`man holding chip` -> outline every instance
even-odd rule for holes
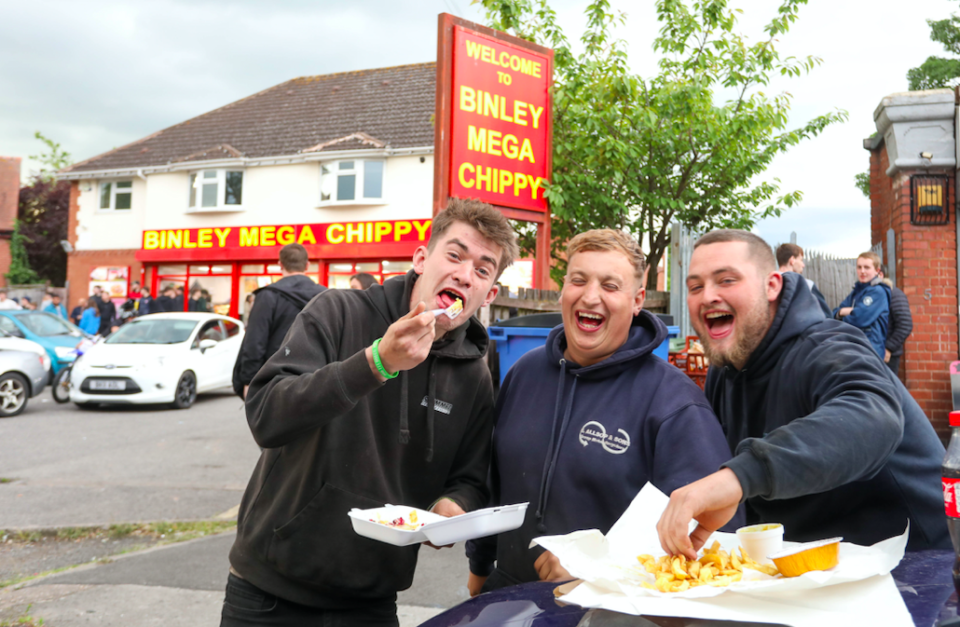
[[[637,242],[622,231],[608,229],[587,231],[572,238],[567,249],[568,266],[560,301],[563,323],[551,331],[544,346],[526,353],[507,374],[498,399],[491,475],[495,504],[531,503],[521,528],[467,544],[471,572],[468,585],[472,594],[529,581],[569,579],[569,574],[551,552],[529,547],[532,538],[587,529],[609,530],[648,481],[667,493],[716,471],[730,456],[722,431],[701,390],[680,370],[651,353],[667,339],[667,329],[657,317],[643,310],[645,257]]]
[[[252,380],[246,399],[246,413],[253,435],[263,451],[241,503],[221,625],[397,625],[396,593],[411,586],[419,546],[397,547],[356,535],[347,514],[351,510],[402,504],[451,516],[482,507],[488,502],[487,478],[494,399],[492,384],[484,356],[488,340],[485,329],[472,315],[497,295],[496,280],[517,255],[516,236],[502,213],[479,201],[454,200],[433,221],[430,243],[415,250],[411,272],[364,290],[327,290],[312,300],[296,318],[283,343]],[[462,312],[454,318],[434,311],[462,302]]]
[[[711,362],[706,388],[707,396],[722,424],[734,456],[720,471],[675,491],[657,526],[663,550],[693,558],[712,532],[727,522],[742,502],[747,504],[748,523],[782,523],[786,540],[808,541],[840,536],[855,544],[868,545],[902,533],[910,522],[909,550],[951,547],[943,511],[940,466],[945,451],[926,416],[898,379],[886,368],[863,333],[848,324],[826,318],[799,275],[779,272],[770,247],[760,237],[744,231],[720,230],[706,234],[695,244],[687,280],[687,301],[692,323]],[[691,534],[688,525],[693,518],[699,523]]]

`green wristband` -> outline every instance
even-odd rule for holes
[[[379,338],[372,344],[372,351],[374,363],[377,369],[381,375],[388,379],[392,379],[398,376],[399,372],[391,373],[388,372],[383,365],[379,353],[378,346],[382,339],[383,338]]]

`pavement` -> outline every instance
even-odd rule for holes
[[[0,529],[43,529],[166,520],[224,519],[233,516],[260,451],[248,432],[240,401],[229,393],[202,394],[192,409],[177,411],[153,408],[110,408],[96,411],[80,410],[71,404],[56,405],[46,390],[20,416],[0,421],[0,478],[10,482],[0,482]],[[218,625],[228,569],[227,556],[235,534],[230,532],[112,557],[108,563],[89,564],[0,590],[0,623],[27,614],[54,627],[90,626]],[[398,596],[400,626],[412,627],[468,598],[466,589],[467,565],[462,546],[438,551],[423,547],[413,587]]]

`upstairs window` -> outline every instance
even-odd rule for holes
[[[385,160],[346,160],[321,165],[321,204],[380,204],[383,200]]]
[[[121,211],[130,210],[132,205],[132,181],[113,181],[100,183],[100,203],[99,208],[103,211]]]
[[[189,207],[195,211],[212,210],[239,210],[242,204],[243,172],[226,170],[205,170],[190,174],[189,183]]]

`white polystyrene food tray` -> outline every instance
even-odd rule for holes
[[[414,507],[388,505],[384,507],[364,510],[353,509],[349,512],[355,532],[363,536],[398,546],[402,546],[429,541],[439,546],[492,535],[519,528],[523,522],[528,503],[494,507],[475,511],[459,516],[447,518]],[[382,519],[392,520],[400,516],[408,519],[410,511],[416,511],[420,522],[425,523],[419,529],[412,531],[398,529],[375,522],[378,513]]]

